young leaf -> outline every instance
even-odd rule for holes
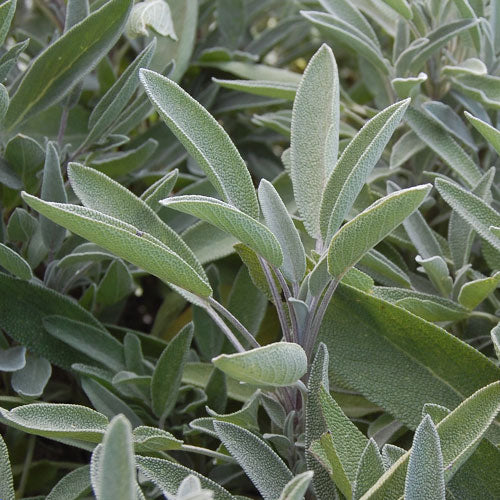
[[[275,236],[268,228],[252,217],[232,206],[226,203],[210,197],[193,195],[171,197],[164,200],[160,204],[197,217],[236,237],[243,243],[247,245],[272,264],[279,267],[283,261],[283,254],[279,243]]]
[[[0,266],[15,276],[24,280],[32,280],[33,274],[30,265],[16,252],[2,243],[0,243]]]
[[[1,435],[0,436],[0,477],[2,478],[0,482],[0,497],[3,500],[15,500],[15,495],[13,479],[11,467],[8,450],[6,445]]]
[[[290,471],[280,458],[267,444],[254,434],[236,425],[230,423],[215,421],[214,427],[219,437],[224,445],[235,458],[259,491],[265,500],[271,500],[279,497],[282,491],[293,477]]]
[[[251,217],[257,218],[259,214],[257,199],[250,175],[242,158],[224,130],[209,113],[174,82],[154,72],[142,69],[140,73],[141,80],[150,99],[157,109],[160,115],[172,131],[198,163],[217,190],[227,201]]]
[[[283,253],[283,263],[281,267],[286,278],[293,282],[298,283],[302,280],[306,270],[306,258],[304,248],[298,232],[281,198],[271,183],[263,179],[259,186],[258,194],[263,215],[267,225],[278,240]]]
[[[500,131],[493,127],[489,124],[480,119],[465,111],[464,113],[469,122],[473,125],[476,130],[480,133],[497,152],[500,155]]]
[[[289,481],[283,490],[278,500],[302,500],[308,488],[313,476],[313,471],[307,471],[299,474]]]
[[[12,98],[5,120],[6,129],[13,129],[29,117],[45,109],[65,96],[79,80],[93,68],[98,60],[106,54],[121,34],[132,5],[131,0],[111,0],[70,29],[41,53],[33,62],[23,78]]]
[[[360,258],[391,232],[409,215],[416,210],[423,201],[431,189],[431,185],[427,184],[399,191],[380,199],[342,227],[333,237],[328,250],[328,269],[331,275],[339,279],[353,266],[357,263]]]
[[[291,174],[297,206],[309,234],[313,237],[320,236],[319,215],[321,199],[327,176],[332,169],[337,159],[338,148],[339,114],[339,88],[337,64],[330,48],[324,43],[310,61],[299,85],[293,108],[291,131]]]
[[[438,432],[430,416],[426,416],[416,430],[408,464],[405,486],[405,493],[404,498],[410,500],[419,500],[423,498],[430,500],[445,500],[445,486],[443,460]]]
[[[362,497],[362,495],[371,488],[385,471],[383,460],[377,444],[372,437],[368,442],[360,458],[356,474],[356,478],[353,490],[353,499],[356,500]]]
[[[147,426],[138,426],[133,431],[134,448],[136,452],[148,452],[180,449],[182,447],[183,441],[176,438],[170,433],[161,429]]]
[[[176,41],[178,40],[175,32],[170,9],[169,4],[161,0],[146,0],[136,4],[132,10],[127,27],[127,32],[130,37],[134,38],[141,35],[148,36],[147,26],[151,27],[154,31],[163,37],[169,37]]]
[[[193,336],[193,325],[191,322],[179,332],[169,343],[158,360],[154,371],[151,383],[151,391],[152,407],[155,414],[163,420],[166,418],[173,408],[176,402],[181,381],[184,365],[186,361]]]
[[[458,298],[458,302],[469,309],[474,309],[496,289],[500,283],[500,271],[492,275],[491,277],[475,280],[464,284],[460,290]]]
[[[241,353],[231,354],[221,354],[212,360],[215,366],[228,375],[237,380],[258,386],[271,387],[276,387],[292,385],[306,373],[307,367],[307,357],[302,347],[297,344],[285,342],[278,342]]]
[[[211,295],[211,289],[208,283],[188,264],[157,239],[145,232],[141,234],[140,229],[112,217],[107,216],[97,211],[74,205],[51,203],[43,201],[24,193],[24,199],[31,207],[77,234],[92,241],[102,247],[138,266],[168,283],[170,282],[195,294],[206,296]]]
[[[263,96],[280,99],[294,100],[297,91],[297,87],[294,83],[255,80],[226,80],[213,78],[213,81],[222,87],[255,95]]]
[[[343,153],[330,176],[323,194],[323,199],[321,205],[321,232],[327,244],[343,222],[366,180],[378,161],[392,134],[400,122],[411,100],[405,100],[391,106],[382,111],[367,123],[350,143]]]
[[[47,494],[46,500],[77,500],[83,496],[87,495],[91,492],[90,469],[90,465],[85,465],[74,470],[65,475],[54,487],[48,495]]]
[[[36,398],[41,396],[47,383],[49,380],[52,373],[52,368],[49,362],[45,359],[30,355],[32,356],[27,357],[25,366],[20,370],[13,373],[11,381],[12,388],[20,395],[29,398]]]
[[[177,181],[178,175],[178,169],[175,169],[164,176],[154,183],[147,189],[142,194],[140,197],[153,211],[158,212],[161,207],[159,201],[169,196]]]
[[[132,431],[130,423],[123,415],[119,415],[110,422],[103,439],[102,446],[99,458],[97,485],[96,496],[97,500],[136,500],[136,483],[135,478],[136,474],[132,440]]]

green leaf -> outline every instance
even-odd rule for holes
[[[179,332],[169,343],[158,360],[154,370],[151,385],[151,392],[152,406],[153,410],[157,416],[164,420],[172,410],[176,402],[181,381],[183,369],[186,361],[193,336],[193,325],[191,322]]]
[[[162,205],[197,217],[236,237],[243,243],[247,245],[272,264],[279,267],[283,261],[283,255],[279,242],[270,230],[258,221],[236,208],[226,203],[210,197],[193,195],[171,197],[161,201]]]
[[[489,124],[480,119],[465,111],[464,113],[469,122],[473,125],[476,130],[480,133],[497,152],[500,155],[500,131],[493,127]]]
[[[496,289],[500,283],[500,271],[487,278],[478,279],[464,284],[460,290],[458,298],[458,302],[469,309],[474,309]]]
[[[224,422],[214,422],[214,427],[219,437],[224,445],[240,465],[259,491],[263,498],[267,500],[278,498],[282,491],[293,477],[291,472],[281,459],[267,444],[254,434],[240,427],[230,423]]]
[[[48,495],[47,494],[46,500],[77,500],[83,496],[87,495],[91,492],[90,471],[90,465],[85,465],[74,470],[65,475],[54,487]]]
[[[213,78],[213,81],[222,87],[247,93],[262,96],[293,101],[297,91],[297,87],[294,83],[256,80],[226,80]]]
[[[140,198],[154,211],[158,212],[161,207],[159,201],[169,196],[177,181],[178,175],[178,170],[175,169],[159,179],[143,192]]]
[[[500,214],[479,197],[453,183],[443,179],[437,178],[435,182],[435,186],[443,198],[464,220],[468,224],[484,239],[495,247],[500,249],[500,237],[494,235],[489,229],[490,226],[496,226],[500,225]]]
[[[375,250],[372,250],[364,255],[357,265],[377,281],[389,286],[393,284],[406,288],[411,288],[411,283],[409,278],[405,271],[404,271],[381,253]]]
[[[52,373],[52,368],[49,362],[45,359],[30,355],[32,356],[27,357],[25,366],[21,369],[13,373],[11,379],[11,383],[12,387],[19,395],[30,398],[36,398],[41,396],[45,387],[49,380]]]
[[[77,234],[92,241],[102,247],[138,266],[168,283],[170,282],[195,294],[203,296],[209,296],[211,292],[209,284],[187,263],[157,239],[145,232],[141,233],[140,229],[94,210],[74,205],[43,202],[43,201],[24,193],[24,199],[31,207]]]
[[[302,347],[295,343],[283,342],[278,342],[244,352],[233,354],[221,354],[212,360],[213,364],[219,369],[236,380],[258,386],[269,387],[279,387],[292,385],[300,379],[307,371],[307,357]]]
[[[216,0],[217,16],[217,25],[225,47],[234,48],[238,48],[245,32],[246,24],[246,8],[244,0]]]
[[[6,445],[1,435],[0,436],[0,477],[3,479],[0,483],[0,497],[4,500],[15,500],[15,493],[12,473],[9,456],[8,450]],[[0,9],[0,14],[2,13]]]
[[[251,217],[258,218],[259,210],[255,192],[250,175],[243,160],[232,142],[224,130],[209,113],[174,82],[156,73],[144,69],[139,72],[141,80],[150,99],[157,109],[162,118],[203,170],[218,192],[230,203]]]
[[[117,372],[125,368],[125,363],[123,345],[105,330],[89,324],[58,315],[46,315],[43,319],[43,326],[48,333],[76,350],[89,356],[96,362],[107,368]]]
[[[110,306],[120,301],[130,294],[134,287],[132,277],[126,265],[121,260],[117,259],[112,261],[98,286],[96,292],[96,298],[97,302],[104,306]]]
[[[463,73],[452,78],[453,86],[458,88],[462,93],[473,98],[481,103],[486,107],[498,110],[500,107],[500,94],[498,90],[498,86],[500,82],[500,78],[498,76],[490,75],[483,75]]]
[[[412,19],[413,15],[412,11],[407,1],[408,0],[381,0],[388,5],[397,12],[403,17],[408,20]]]
[[[478,183],[481,178],[481,172],[473,160],[440,125],[417,109],[410,108],[406,115],[406,119],[413,130],[421,140],[427,144],[435,153],[441,157],[446,164],[469,186],[473,186]]]
[[[358,499],[362,497],[367,490],[375,484],[380,477],[385,471],[383,460],[377,444],[372,437],[368,442],[360,458],[357,470],[355,483],[354,484],[353,499]]]
[[[54,104],[66,95],[78,81],[94,67],[97,61],[107,53],[121,34],[132,5],[131,0],[111,0],[102,7],[74,26],[42,52],[33,62],[23,78],[11,100],[5,121],[6,128],[13,129],[26,119]],[[79,46],[79,50],[74,49]]]
[[[62,176],[58,152],[55,147],[54,143],[48,141],[47,145],[40,198],[46,201],[65,203],[67,202],[67,197]],[[41,216],[40,221],[42,236],[45,246],[53,252],[57,252],[62,244],[66,234],[66,229]]]
[[[493,345],[498,359],[500,360],[500,325],[495,326],[491,331],[491,336]]]
[[[0,243],[0,266],[15,276],[24,280],[30,280],[33,278],[33,274],[31,268],[27,262],[16,252],[2,243]]]
[[[6,0],[0,7],[0,46],[3,45],[9,31],[11,23],[15,13],[16,8],[17,0]]]
[[[375,166],[394,131],[400,122],[411,100],[405,100],[392,105],[379,113],[362,128],[344,151],[329,178],[323,194],[320,217],[321,225],[321,232],[327,244],[343,222],[372,170]]]
[[[148,31],[147,27],[151,27],[155,32],[164,37],[169,37],[176,41],[178,40],[174,28],[169,4],[162,0],[146,0],[136,4],[132,10],[127,27],[127,33],[132,39],[141,35],[148,36]]]
[[[287,483],[280,496],[278,500],[302,500],[308,488],[313,476],[313,471],[307,471],[297,475]]]
[[[66,14],[64,26],[65,30],[66,31],[84,19],[89,15],[89,4],[88,0],[68,0],[66,10]]]
[[[393,146],[391,151],[390,164],[390,168],[394,169],[404,164],[413,157],[425,147],[425,143],[411,130],[401,136]]]
[[[104,436],[100,453],[98,467],[97,490],[94,491],[98,500],[136,500],[136,483],[135,478],[136,474],[132,440],[132,431],[130,423],[123,415],[119,415],[112,420],[109,425]]]
[[[306,258],[304,248],[298,232],[281,198],[276,190],[271,183],[263,179],[259,186],[258,194],[263,215],[267,225],[276,237],[281,247],[283,254],[283,263],[281,268],[285,277],[293,282],[298,283],[302,280],[306,270]]]
[[[298,209],[308,232],[313,238],[320,235],[319,218],[321,198],[327,177],[333,168],[337,159],[339,126],[339,86],[337,64],[330,48],[324,43],[309,62],[298,88],[293,108],[291,131],[291,177]]]
[[[396,93],[400,99],[404,99],[409,97],[413,97],[419,91],[421,84],[427,81],[428,77],[426,73],[420,72],[417,77],[397,78],[392,79],[391,82],[393,86]]]
[[[21,369],[25,366],[26,362],[26,348],[23,346],[16,346],[5,349],[0,349],[0,370],[4,372],[14,372]]]
[[[172,461],[149,457],[140,456],[136,456],[136,463],[139,470],[143,474],[162,490],[170,492],[177,491],[181,483],[187,476],[192,475],[196,476],[200,481],[202,487],[214,491],[214,500],[234,500],[234,498],[229,492],[213,481],[194,471]]]
[[[3,84],[0,84],[0,124],[2,124],[3,120],[8,109],[9,104],[10,100],[8,91],[7,90]]]
[[[161,429],[147,426],[139,426],[134,429],[133,432],[134,447],[137,452],[146,452],[170,450],[181,449],[183,441],[176,438],[170,433]]]
[[[445,500],[445,486],[443,460],[439,436],[435,426],[430,416],[426,416],[416,430],[409,460],[405,486],[405,499],[412,500],[419,500],[424,498],[430,500]]]
[[[61,438],[70,438],[93,443],[100,443],[108,424],[108,419],[103,415],[87,407],[74,404],[35,403],[16,407],[11,412],[0,408],[0,414],[5,423],[30,434],[56,439]]]
[[[437,255],[426,259],[424,259],[417,255],[415,261],[423,267],[416,269],[425,272],[436,289],[442,296],[447,297],[452,293],[453,281],[449,274],[448,266],[443,258]]]
[[[431,186],[427,184],[399,191],[380,199],[343,226],[333,237],[328,250],[328,269],[331,275],[339,279],[353,266],[358,262],[361,257],[391,232],[409,215],[416,210],[430,191]]]

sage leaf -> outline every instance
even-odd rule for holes
[[[139,72],[141,80],[150,99],[165,122],[197,162],[220,194],[230,203],[251,217],[258,218],[259,210],[255,192],[250,175],[242,158],[224,130],[209,113],[174,82],[154,72],[143,69]]]
[[[383,2],[390,6],[393,9],[406,19],[411,20],[413,16],[413,13],[407,1],[408,0],[383,0]]]
[[[292,83],[271,81],[253,80],[226,80],[213,78],[213,81],[222,87],[243,92],[246,92],[255,95],[273,98],[290,100],[293,101],[296,95],[297,90],[297,86]]]
[[[50,364],[46,359],[31,355],[27,357],[25,366],[12,374],[11,383],[13,389],[20,395],[29,398],[37,398],[42,395],[45,387],[49,380],[52,373],[52,368]]]
[[[337,64],[330,48],[324,43],[310,61],[299,85],[293,108],[291,131],[291,177],[298,209],[303,218],[307,230],[312,237],[319,237],[319,213],[322,194],[327,176],[336,162],[338,149],[339,111],[339,86]]]
[[[167,197],[175,186],[178,178],[178,170],[176,169],[168,173],[150,186],[149,188],[144,191],[140,197],[153,211],[158,212],[161,207],[159,201]]]
[[[292,385],[306,373],[307,367],[307,357],[302,347],[295,343],[279,342],[250,350],[242,353],[230,354],[222,354],[216,357],[212,361],[215,366],[229,376],[243,382],[258,386],[269,387],[276,387]]]
[[[321,232],[327,245],[347,215],[366,180],[376,164],[389,140],[405,113],[410,101],[404,100],[391,106],[382,111],[367,123],[347,146],[328,179],[323,195],[320,216]]]
[[[492,329],[491,332],[491,336],[493,345],[498,359],[500,360],[500,326],[498,325]]]
[[[219,437],[224,445],[235,458],[259,491],[264,499],[269,500],[279,497],[282,491],[293,477],[290,471],[280,458],[267,444],[254,434],[236,425],[226,422],[215,421],[214,427]]]
[[[0,243],[0,266],[15,276],[24,280],[32,280],[33,274],[30,265],[16,252],[2,243]]]
[[[2,481],[0,483],[0,494],[2,499],[7,500],[15,500],[15,493],[12,472],[11,468],[9,455],[7,447],[1,435],[0,436],[0,477],[2,477]]]
[[[401,136],[392,147],[390,159],[390,168],[394,169],[404,164],[419,152],[425,148],[425,143],[411,130]]]
[[[91,492],[90,469],[90,465],[85,465],[74,470],[65,475],[54,487],[47,496],[45,500],[76,500],[80,497]]]
[[[283,261],[283,255],[279,242],[271,231],[265,226],[245,213],[226,203],[210,197],[190,195],[171,197],[161,201],[162,205],[197,217],[232,235],[248,246],[272,264],[279,267]]]
[[[14,372],[21,369],[25,366],[26,362],[26,348],[22,346],[15,346],[0,350],[0,370],[4,372]]]
[[[333,237],[328,250],[328,269],[331,275],[339,279],[353,266],[358,262],[361,257],[392,231],[409,215],[417,209],[430,191],[431,186],[427,184],[399,191],[380,199],[342,227]]]
[[[500,283],[500,271],[495,273],[490,277],[474,280],[463,285],[460,290],[458,297],[458,302],[469,309],[474,309],[498,287]]]
[[[356,479],[354,484],[353,497],[354,500],[361,498],[366,491],[373,486],[385,471],[383,460],[377,444],[372,437],[368,442],[360,458],[356,474]]]
[[[280,496],[278,500],[302,500],[308,488],[313,476],[313,471],[307,471],[297,475],[287,483]]]
[[[151,27],[155,32],[164,37],[170,37],[175,41],[179,40],[175,32],[169,4],[161,0],[146,0],[136,4],[132,10],[127,26],[127,32],[130,37],[134,38],[141,35],[148,36],[147,26]]]
[[[17,0],[6,0],[0,7],[0,46],[3,45],[9,31],[11,23],[15,13],[17,2]]]
[[[493,127],[489,124],[480,119],[465,111],[464,113],[469,122],[473,125],[476,130],[480,133],[497,152],[500,155],[500,131]]]

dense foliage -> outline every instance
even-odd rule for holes
[[[500,186],[497,173],[500,151],[500,0],[16,0],[0,2],[0,210],[0,498],[94,499],[268,499],[427,500],[500,498],[500,294]]]

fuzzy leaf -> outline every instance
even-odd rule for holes
[[[11,22],[14,16],[16,8],[17,0],[6,0],[0,7],[0,47],[4,43],[10,28]]]
[[[48,381],[52,373],[52,368],[49,362],[45,359],[30,355],[32,356],[27,357],[25,366],[20,370],[13,373],[11,380],[12,387],[19,395],[30,398],[36,398],[41,396]]]
[[[134,447],[137,452],[146,452],[170,450],[181,449],[183,441],[176,438],[170,433],[161,429],[147,426],[139,426],[134,429],[133,432]]]
[[[400,137],[392,147],[390,161],[390,168],[394,169],[402,165],[413,157],[425,147],[425,143],[411,130]]]
[[[169,196],[177,181],[178,177],[178,170],[175,169],[164,176],[154,183],[142,193],[141,198],[153,211],[158,212],[161,207],[159,201]]]
[[[358,499],[375,484],[380,477],[385,471],[383,460],[377,444],[372,437],[368,442],[360,458],[357,470],[355,483],[354,484],[353,499]]]
[[[458,302],[469,309],[474,309],[496,289],[500,283],[500,271],[492,275],[491,277],[475,280],[464,284],[460,290],[458,298]]]
[[[156,73],[144,69],[139,72],[141,80],[150,99],[167,125],[182,143],[197,162],[220,194],[230,203],[251,217],[258,218],[259,210],[255,192],[250,175],[243,160],[232,142],[224,130],[209,113],[174,82]]]
[[[163,0],[146,0],[136,4],[132,10],[127,27],[127,32],[130,37],[134,38],[141,35],[148,36],[147,26],[151,27],[155,32],[164,37],[169,37],[176,41],[178,40],[175,32],[170,9],[169,4]]]
[[[307,358],[303,349],[297,344],[285,342],[278,342],[241,353],[231,354],[221,354],[212,360],[215,366],[228,375],[237,380],[258,386],[271,387],[276,387],[292,385],[306,373],[307,367]]]
[[[413,16],[412,11],[407,1],[408,0],[383,0],[383,2],[390,6],[393,9],[406,19],[411,20]]]
[[[15,276],[24,280],[28,280],[32,279],[33,275],[31,268],[24,258],[16,252],[2,243],[0,243],[0,266]]]
[[[46,500],[77,500],[83,496],[91,492],[90,469],[90,465],[85,465],[74,470],[65,475],[54,487],[48,495],[47,494]]]
[[[322,194],[328,174],[332,169],[337,159],[339,122],[339,86],[337,64],[330,48],[324,43],[310,61],[299,85],[293,108],[291,131],[291,177],[298,209],[303,218],[308,233],[313,237],[320,236],[319,215]]]
[[[297,87],[295,84],[286,82],[266,81],[258,80],[226,80],[213,78],[213,81],[222,87],[255,95],[264,96],[272,98],[283,99],[293,101],[297,91]]]
[[[3,500],[15,500],[15,495],[13,479],[9,456],[8,450],[6,445],[1,435],[0,436],[0,476],[2,479],[0,482],[0,497]],[[1,16],[1,9],[0,14]]]
[[[474,127],[488,142],[497,152],[500,155],[500,131],[493,127],[489,124],[480,119],[465,111],[464,113],[467,119]]]
[[[307,471],[299,474],[289,481],[283,490],[278,500],[302,500],[305,494],[312,479],[313,475],[313,471]]]
[[[0,371],[5,372],[14,372],[21,369],[25,366],[26,362],[26,348],[23,346],[16,346],[5,349],[0,349]]]
[[[418,208],[432,187],[428,184],[399,191],[380,199],[343,226],[333,237],[328,250],[328,269],[331,275],[339,279],[353,266],[357,263],[359,259],[399,225],[404,219]]]

